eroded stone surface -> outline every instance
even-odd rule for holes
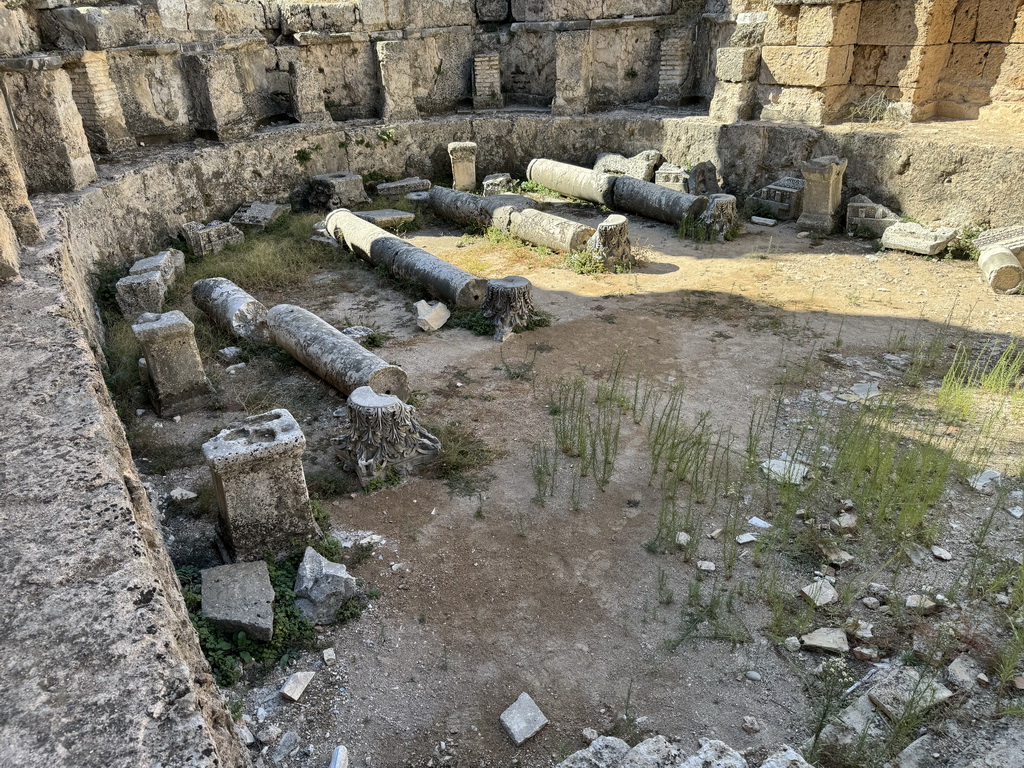
[[[298,569],[294,586],[296,605],[307,619],[313,624],[325,624],[334,622],[339,608],[357,593],[356,579],[349,574],[345,565],[331,562],[311,547],[307,547],[302,561]]]
[[[232,564],[202,570],[202,614],[230,636],[243,631],[253,639],[270,642],[273,632],[273,603],[275,595],[270,580],[268,567],[264,560]]]

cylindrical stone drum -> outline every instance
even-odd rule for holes
[[[531,161],[527,170],[527,178],[561,194],[613,208],[614,188],[622,177],[598,172],[585,168],[552,160],[539,158]]]
[[[210,317],[219,327],[240,338],[260,344],[270,344],[270,338],[266,322],[267,310],[264,305],[231,281],[225,278],[215,277],[197,281],[193,284],[191,293],[193,303]]]
[[[510,233],[521,240],[556,251],[565,252],[579,251],[585,248],[588,240],[593,236],[595,230],[588,226],[568,219],[531,209],[518,212],[511,217]]]
[[[708,198],[703,196],[695,196],[630,177],[618,177],[614,192],[614,205],[616,209],[639,215],[676,226],[685,218],[695,219],[702,214],[708,205]]]

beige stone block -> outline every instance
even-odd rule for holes
[[[1009,42],[1013,35],[1016,18],[1020,12],[1024,10],[1024,5],[1018,0],[986,0],[979,4],[979,9],[976,30],[974,36],[975,42]]]
[[[771,84],[818,87],[844,84],[849,81],[852,70],[854,46],[824,47],[789,46],[785,47],[773,47],[767,46],[762,49],[762,65],[760,71],[760,83]]]
[[[947,43],[950,37],[957,0],[919,0],[913,3],[902,0],[863,0],[861,8],[857,39],[858,44],[873,45],[906,45]]]
[[[839,119],[846,103],[847,86],[834,86],[823,88],[763,86],[759,89],[759,98],[763,105],[761,116],[762,120],[776,122],[791,122],[818,125],[834,122]]]
[[[760,49],[756,47],[722,47],[717,50],[716,57],[716,77],[720,80],[735,83],[747,82],[756,79],[760,60]]]
[[[1024,5],[1023,3],[1017,13],[1016,21],[1009,42],[1011,43],[1024,44]]]
[[[1021,100],[1024,96],[1024,45],[1007,45],[1003,51],[1003,57],[998,77],[995,85],[992,90],[992,100]]]
[[[949,42],[958,43],[967,43],[974,42],[978,21],[980,0],[959,0],[953,15],[953,25]],[[989,3],[993,0],[984,0]]]
[[[800,7],[796,44],[803,46],[842,46],[856,43],[861,11],[861,2],[838,5],[805,5]]]
[[[800,6],[773,5],[768,12],[768,20],[764,36],[764,45],[780,46],[797,45]]]
[[[1004,46],[997,44],[973,44],[952,44],[948,62],[942,74],[943,85],[949,86],[990,88],[999,78],[1001,66],[1004,60]]]
[[[876,85],[889,87],[910,88],[937,82],[940,77],[949,57],[951,45],[930,46],[856,46],[851,81],[858,85]]]
[[[739,83],[725,82],[720,82],[716,85],[714,94],[709,109],[709,117],[713,120],[724,123],[731,123],[739,121],[752,119],[755,105],[754,100],[756,89],[756,84],[752,82]]]

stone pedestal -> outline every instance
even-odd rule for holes
[[[406,474],[411,468],[432,461],[441,451],[440,441],[419,424],[414,408],[403,403],[399,398],[389,395],[378,395],[369,387],[359,387],[348,398],[349,420],[341,435],[335,439],[339,457],[346,462],[346,467],[354,470],[364,488],[368,487],[374,478],[383,476],[390,467]]]
[[[140,364],[144,382],[148,381],[151,397],[155,409],[161,417],[173,416],[203,407],[212,393],[212,388],[205,374],[194,336],[194,326],[182,312],[176,310],[162,314],[147,313],[140,316],[132,329],[141,346],[144,357]]]
[[[805,182],[802,212],[796,226],[823,232],[833,232],[837,223],[837,213],[840,205],[843,177],[848,161],[833,155],[813,159],[803,164],[802,172]]]
[[[363,203],[369,202],[361,175],[354,173],[343,171],[335,173],[314,176],[310,181],[308,196],[308,205],[313,209],[330,211],[340,208],[351,208]]]
[[[701,223],[710,228],[718,234],[719,238],[723,237],[726,232],[737,223],[738,218],[737,201],[736,196],[718,193],[710,195],[708,207],[700,217]]]
[[[405,120],[415,120],[418,116],[418,112],[412,95],[414,91],[413,68],[410,59],[411,53],[410,42],[405,40],[380,41],[375,44],[379,63],[383,96],[383,120],[390,122]]]
[[[631,245],[628,235],[628,221],[624,215],[612,214],[599,224],[594,234],[587,243],[587,250],[594,252],[605,265],[606,269],[613,270],[618,268],[627,269],[632,266],[635,260],[632,255]]]
[[[252,416],[224,430],[201,447],[210,468],[219,504],[223,529],[235,558],[244,561],[260,559],[266,554],[276,555],[292,549],[296,542],[323,535],[313,518],[301,460],[305,445],[305,438],[298,424],[287,410],[277,409],[266,413]]]
[[[228,246],[243,242],[245,238],[244,233],[232,224],[216,220],[205,225],[199,222],[190,222],[185,224],[182,229],[183,236],[191,251],[198,256],[204,256],[218,253]]]
[[[453,188],[460,191],[473,192],[476,188],[476,166],[477,144],[473,142],[450,142],[447,147],[448,153],[451,161],[453,177]]]
[[[593,61],[590,30],[573,30],[558,32],[555,39],[555,62],[556,72],[555,97],[551,106],[552,115],[563,116],[584,114],[589,111]]]
[[[482,308],[484,316],[494,320],[496,328],[495,340],[502,342],[512,335],[515,328],[527,325],[534,312],[532,297],[532,285],[528,279],[518,276],[510,276],[502,279],[492,279],[487,282],[487,293]]]

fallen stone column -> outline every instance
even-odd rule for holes
[[[593,228],[577,222],[533,209],[528,209],[512,215],[509,230],[512,235],[524,241],[556,251],[567,252],[582,250],[595,232]]]
[[[223,528],[235,557],[240,561],[258,560],[268,552],[279,554],[291,549],[295,539],[323,536],[313,517],[301,459],[305,446],[305,438],[297,422],[287,410],[278,409],[250,417],[225,429],[201,447],[210,468],[218,500]]]
[[[510,337],[516,327],[525,326],[534,314],[534,306],[532,300],[532,285],[528,279],[518,276],[510,276],[505,278],[488,280],[487,293],[482,309],[484,316],[494,320],[496,328],[495,339],[500,342]]]
[[[375,265],[385,267],[398,276],[421,283],[432,295],[450,304],[463,307],[479,307],[483,300],[486,289],[486,281],[395,236],[364,220],[344,208],[331,213],[327,219],[327,231],[340,241]]]
[[[266,316],[271,340],[282,347],[305,366],[343,393],[348,394],[361,386],[370,386],[374,391],[394,395],[404,400],[410,395],[405,371],[398,367],[390,365],[314,314],[294,305],[280,304],[271,308]]]
[[[148,382],[154,407],[161,417],[173,416],[203,407],[214,390],[206,377],[195,339],[194,326],[182,312],[176,310],[163,314],[143,313],[131,328],[140,344],[144,357],[140,362],[140,373],[144,382]]]
[[[708,206],[708,198],[703,196],[695,196],[629,177],[619,177],[614,187],[614,208],[677,226],[685,218],[697,219]]]
[[[614,188],[622,177],[598,172],[582,167],[547,159],[533,159],[527,168],[527,178],[561,194],[613,208],[614,196]]]
[[[429,197],[430,205],[435,214],[465,226],[486,228],[492,226],[509,232],[513,213],[536,208],[536,202],[529,198],[523,196],[505,193],[485,196],[481,196],[443,187],[435,187],[430,188]]]
[[[1012,294],[1020,292],[1024,279],[1024,268],[1012,251],[1005,247],[995,246],[986,249],[981,252],[978,263],[989,285],[996,293],[1005,294]]]
[[[270,337],[266,322],[267,310],[263,304],[229,280],[217,277],[196,281],[192,288],[192,300],[195,305],[206,313],[219,327],[240,338],[260,344],[270,344]]]
[[[415,409],[394,396],[377,394],[369,387],[359,387],[347,399],[350,417],[348,426],[341,435],[334,440],[339,457],[352,466],[364,488],[368,487],[373,479],[383,475],[391,466],[404,472],[410,468],[433,460],[441,451],[440,441],[419,424]]]

